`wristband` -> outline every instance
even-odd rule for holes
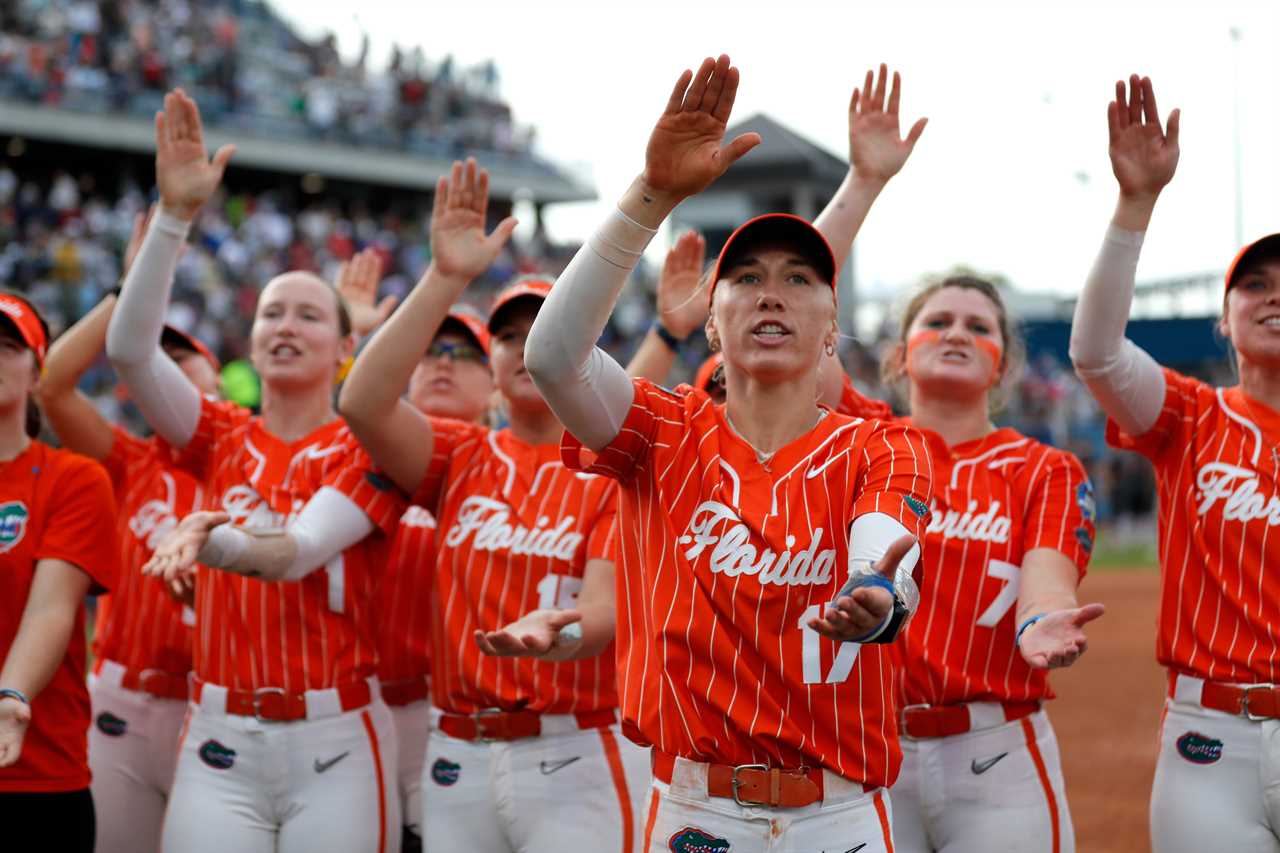
[[[683,342],[678,338],[663,325],[660,319],[655,319],[651,328],[663,341],[672,351],[678,351]]]
[[[1034,624],[1044,618],[1048,614],[1042,613],[1028,618],[1019,626],[1015,636],[1015,647],[1020,647],[1020,640],[1024,632]]]
[[[16,699],[29,707],[31,702],[26,695],[20,690],[13,688],[0,688],[0,699],[8,698],[12,698]]]

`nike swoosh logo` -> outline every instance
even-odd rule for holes
[[[579,760],[580,756],[563,760],[555,761],[543,761],[539,764],[542,775],[549,775]]]
[[[863,843],[856,846],[845,851],[845,853],[856,853],[866,847],[868,843]]]
[[[318,759],[314,760],[314,769],[316,773],[322,773],[326,771],[349,755],[349,751],[340,754],[331,759],[323,762]]]
[[[984,761],[973,760],[971,764],[971,770],[973,774],[980,775],[984,773],[1009,754],[1006,752]]]

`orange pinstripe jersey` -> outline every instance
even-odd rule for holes
[[[412,502],[432,510],[438,522],[433,621],[432,697],[435,705],[451,713],[471,713],[488,708],[523,709],[546,713],[572,713],[617,707],[615,655],[612,646],[596,657],[580,661],[555,663],[483,655],[473,640],[474,630],[495,630],[538,608],[569,609],[575,605],[588,559],[613,559],[617,488],[609,479],[570,471],[560,461],[558,447],[527,445],[508,430],[494,431],[468,423],[432,417],[433,454],[429,469]]]
[[[1093,491],[1081,464],[1073,455],[1042,444],[1009,429],[998,429],[986,437],[948,448],[940,435],[927,430],[934,466],[933,502],[923,550],[925,584],[921,585],[921,604],[897,648],[904,663],[900,670],[905,703],[942,705],[971,701],[1019,701],[1052,698],[1045,671],[1031,668],[1015,647],[1017,602],[1024,554],[1036,548],[1049,548],[1066,556],[1083,576],[1093,546],[1095,510]]]
[[[842,397],[835,411],[841,414],[857,418],[887,420],[893,417],[892,410],[888,403],[867,397],[857,390],[848,375],[844,374],[842,380]]]
[[[359,505],[379,529],[297,582],[266,582],[200,566],[197,577],[194,671],[201,680],[237,689],[276,687],[292,692],[341,686],[374,674],[374,583],[388,556],[388,541],[406,504],[392,484],[376,472],[370,460],[341,420],[333,421],[290,444],[267,432],[260,419],[235,404],[203,400],[199,423],[190,443],[174,453],[175,462],[205,484],[205,508],[226,511],[236,525],[259,529],[284,527],[323,486],[331,486]]]
[[[431,618],[431,589],[435,548],[436,523],[430,512],[418,506],[410,506],[401,518],[392,545],[387,570],[378,585],[377,673],[384,684],[426,677],[430,672]]]
[[[140,569],[150,559],[155,545],[175,528],[178,521],[203,504],[203,490],[192,476],[169,465],[157,438],[141,439],[116,426],[112,448],[102,464],[110,477],[120,511],[117,524],[122,569],[112,593],[100,599],[95,625],[94,655],[98,658],[109,659],[135,670],[155,670],[183,676],[191,669],[193,614],[171,598],[160,581],[142,576]]]
[[[621,703],[628,732],[636,739],[693,760],[732,764],[761,763],[779,767],[820,766],[872,786],[893,783],[901,758],[893,710],[890,655],[885,646],[833,643],[805,626],[832,599],[847,577],[850,523],[862,513],[884,512],[923,537],[932,468],[924,436],[908,425],[826,414],[812,430],[762,462],[704,393],[684,385],[673,392],[636,379],[634,404],[617,437],[588,467],[620,481],[618,629]],[[567,435],[563,450],[569,464],[584,464],[586,453]]]
[[[1243,683],[1280,683],[1280,645],[1275,637],[1280,625],[1280,536],[1280,494],[1280,414],[1245,396],[1239,387],[1221,390],[1168,369],[1164,371],[1167,389],[1163,408],[1154,426],[1141,436],[1125,435],[1113,421],[1108,424],[1108,441],[1120,448],[1138,451],[1152,461],[1156,473],[1159,498],[1159,554],[1162,570],[1162,588],[1157,641],[1157,660],[1174,670],[1207,679]]]

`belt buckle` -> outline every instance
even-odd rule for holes
[[[901,729],[904,734],[907,727],[907,720],[909,712],[918,711],[926,711],[934,706],[927,703],[918,703],[904,706],[901,711]]]
[[[283,688],[275,687],[256,688],[252,693],[252,705],[254,717],[260,722],[268,722],[271,718],[263,718],[261,711],[261,703],[263,695],[278,695],[283,699],[287,694]],[[288,710],[283,707],[283,701],[282,700],[282,713]]]
[[[764,764],[746,764],[735,766],[732,771],[731,786],[733,794],[733,799],[739,806],[746,807],[767,805],[762,801],[744,801],[739,796],[739,789],[744,783],[738,777],[740,772],[746,770],[759,770],[767,773],[770,768]]]
[[[1277,685],[1271,684],[1255,684],[1243,687],[1243,692],[1241,704],[1241,710],[1244,715],[1249,721],[1258,722],[1265,721],[1274,718],[1272,716],[1264,715],[1256,715],[1250,710],[1249,701],[1250,692],[1261,690],[1275,690]]]
[[[504,740],[503,738],[488,736],[484,734],[483,719],[489,717],[496,717],[505,713],[501,708],[488,708],[475,712],[472,716],[476,729],[476,733],[475,742],[484,743],[491,743],[500,742]]]

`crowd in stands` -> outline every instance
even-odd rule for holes
[[[429,62],[420,48],[394,50],[386,71],[370,70],[368,39],[354,62],[343,62],[332,34],[312,43],[300,37],[261,0],[4,0],[0,5],[0,96],[75,110],[152,116],[167,90],[180,85],[197,98],[207,123],[270,138],[305,138],[398,149],[450,158],[466,153],[491,152],[516,160],[530,159],[534,131],[514,125],[510,107],[499,97],[499,73],[493,61],[463,68],[450,56]]]

